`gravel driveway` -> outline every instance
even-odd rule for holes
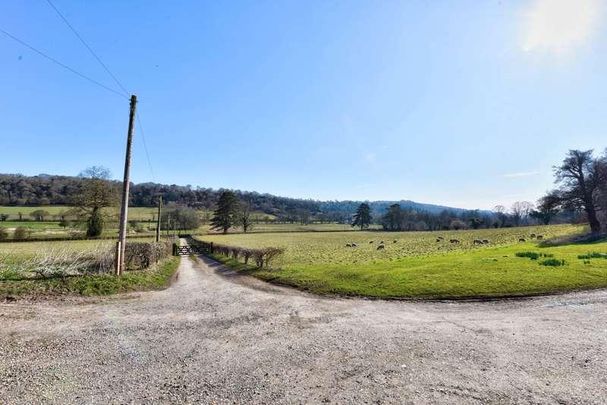
[[[105,299],[75,299],[64,301],[0,303],[0,403],[150,403],[154,402],[259,403],[603,403],[607,400],[607,290],[514,301],[476,302],[392,302],[351,299],[320,298],[240,276],[201,258],[198,265],[183,257],[176,283],[167,290],[126,295]]]

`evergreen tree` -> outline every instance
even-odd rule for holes
[[[238,200],[236,196],[232,191],[227,190],[222,192],[219,198],[216,209],[211,220],[211,229],[216,230],[222,230],[223,234],[227,233],[228,229],[236,224],[236,218],[238,210]]]
[[[371,222],[371,211],[370,206],[366,203],[361,203],[358,208],[354,217],[354,222],[353,220],[352,226],[359,226],[361,230],[368,227]]]
[[[101,236],[103,230],[104,224],[104,220],[99,207],[93,209],[87,221],[87,226],[86,237],[96,237]]]
[[[400,205],[398,204],[392,204],[388,209],[387,213],[383,216],[382,220],[382,224],[385,229],[391,231],[399,231],[403,230],[404,226],[404,215]]]

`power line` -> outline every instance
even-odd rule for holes
[[[128,98],[129,93],[113,73],[109,69],[107,66],[98,56],[77,31],[69,22],[67,19],[52,2],[51,0],[47,0],[48,4],[52,7],[59,16],[81,42],[115,82],[124,92]]]
[[[101,59],[88,43],[83,38],[58,8],[53,3],[51,0],[47,0],[47,2],[73,33],[87,49],[118,86],[118,87],[122,89],[127,97],[129,96],[129,92]],[[153,179],[155,180],[154,172],[146,142],[144,129],[138,112],[136,114],[137,122],[141,132],[144,149],[148,165]]]
[[[120,96],[124,98],[128,99],[128,97],[121,93],[81,73],[67,65],[48,55],[25,42],[4,30],[5,29],[0,28],[0,32],[17,42],[50,61],[65,69],[90,82],[96,85]]]
[[[153,168],[149,154],[145,137],[145,133],[138,113],[136,113],[136,117],[142,136],[142,138],[144,149],[146,156],[148,164],[153,180],[156,181]]]

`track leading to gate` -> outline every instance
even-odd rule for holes
[[[166,290],[103,299],[0,304],[0,399],[10,403],[53,402],[212,402],[373,402],[514,403],[598,403],[607,397],[607,292],[603,291],[524,300],[483,303],[416,303],[321,298],[242,277],[203,258],[197,263],[183,256],[176,283]]]

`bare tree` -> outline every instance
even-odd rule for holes
[[[514,222],[516,226],[520,226],[528,217],[530,213],[533,209],[533,204],[527,201],[519,201],[512,204],[511,213]]]
[[[237,216],[237,221],[238,225],[242,227],[244,233],[247,233],[253,226],[253,221],[251,217],[251,207],[250,203],[246,202],[240,202],[238,211]]]
[[[493,209],[498,219],[500,227],[504,227],[506,224],[508,217],[507,211],[505,206],[501,205],[496,205]]]

